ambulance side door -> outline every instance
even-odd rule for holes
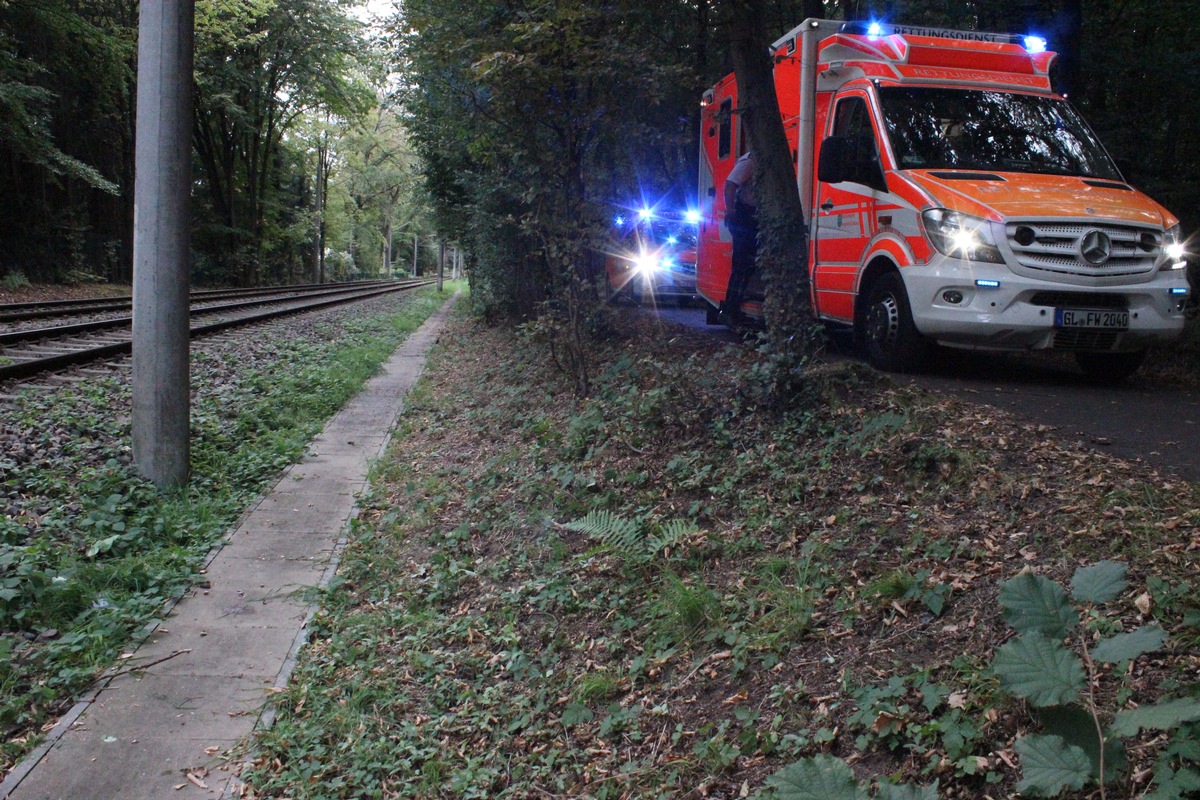
[[[699,293],[714,304],[723,301],[731,270],[732,242],[724,221],[726,212],[723,196],[724,183],[738,158],[739,127],[734,110],[736,86],[731,77],[718,85],[712,104],[702,111],[703,136],[701,153],[700,190],[704,210],[700,227],[697,257],[697,286]]]
[[[880,162],[879,138],[873,122],[868,97],[864,91],[852,90],[841,94],[835,100],[830,135],[822,141],[819,157],[816,201],[815,252],[816,263],[813,273],[813,289],[820,318],[853,322],[856,281],[864,253],[876,232],[876,205],[879,194],[887,190]]]

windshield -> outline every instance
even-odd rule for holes
[[[1042,96],[993,91],[912,87],[887,87],[879,92],[892,148],[901,169],[958,169],[1044,173],[1120,180],[1119,172],[1083,120],[1066,101]]]

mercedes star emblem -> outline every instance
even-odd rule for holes
[[[1090,264],[1098,266],[1109,260],[1112,254],[1112,243],[1108,235],[1098,230],[1092,230],[1083,236],[1080,243],[1080,252],[1084,259]]]

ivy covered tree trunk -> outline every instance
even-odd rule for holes
[[[746,127],[750,145],[755,154],[755,192],[757,200],[759,236],[757,263],[766,287],[765,313],[768,341],[773,362],[769,395],[773,403],[785,405],[802,385],[802,370],[819,343],[819,330],[815,325],[811,309],[807,251],[807,226],[797,187],[795,170],[779,110],[773,79],[773,61],[763,24],[763,0],[734,0],[731,4],[730,47],[738,89],[738,112]]]

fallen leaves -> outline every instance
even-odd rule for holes
[[[597,376],[624,358],[638,365],[638,376],[618,370],[619,392],[597,383],[595,397],[575,401],[538,360],[525,361],[500,331],[465,327],[455,338],[461,352],[441,366],[433,395],[405,419],[409,429],[392,457],[397,476],[383,491],[406,520],[394,549],[374,563],[397,563],[396,576],[373,568],[361,583],[388,585],[350,603],[365,613],[399,616],[402,592],[427,613],[417,630],[387,638],[391,618],[355,637],[337,629],[333,639],[372,642],[371,648],[321,651],[321,660],[338,664],[328,687],[314,682],[305,714],[328,692],[345,694],[334,715],[340,726],[355,709],[345,696],[374,697],[360,725],[410,731],[409,749],[429,745],[456,770],[467,757],[486,767],[494,749],[505,775],[533,773],[544,754],[562,773],[578,762],[565,793],[583,796],[603,779],[611,796],[639,797],[638,782],[679,775],[670,792],[748,797],[788,757],[764,737],[771,731],[794,736],[792,750],[837,752],[867,769],[914,777],[927,767],[937,770],[949,796],[964,797],[963,770],[1016,770],[1012,747],[1023,717],[995,704],[995,687],[979,672],[1006,634],[996,601],[996,585],[1022,568],[1063,571],[1106,550],[1115,536],[1129,552],[1144,545],[1128,531],[1153,531],[1156,548],[1178,547],[1196,523],[1186,486],[1173,485],[1178,497],[1145,499],[1138,491],[1162,483],[1120,462],[1062,442],[1047,427],[1021,425],[1001,414],[869,385],[839,387],[846,404],[811,410],[814,419],[783,433],[744,404],[744,386],[724,389],[716,382],[738,374],[706,373],[703,397],[683,393],[701,370],[684,371],[686,336],[672,346],[628,332],[614,354],[599,350]],[[636,573],[563,530],[562,522],[601,504],[632,517],[695,520],[705,531]],[[669,572],[716,595],[716,613],[694,635],[675,638],[656,579]],[[847,721],[863,691],[915,672],[929,680],[928,708],[913,685],[903,703]],[[936,614],[917,596],[882,595],[867,589],[889,572],[922,576],[918,590],[945,590]],[[979,737],[950,751],[945,731],[910,749],[903,736],[961,718],[960,738]],[[762,632],[789,600],[804,605],[803,626]],[[1125,607],[1129,617],[1157,612],[1147,593]],[[671,412],[640,418],[649,397],[669,403]],[[863,422],[886,414],[896,423],[874,436]],[[464,565],[441,585],[437,578],[459,554]],[[933,452],[928,469],[913,469],[913,452]],[[361,666],[381,650],[391,650],[396,660]],[[1012,790],[1013,776],[997,777],[996,797]],[[1145,694],[1154,676],[1137,674],[1133,690]],[[449,541],[443,533],[469,527],[469,540]],[[624,444],[636,439],[641,452],[631,456]],[[272,762],[284,774],[295,759]],[[730,439],[713,449],[715,432]]]

